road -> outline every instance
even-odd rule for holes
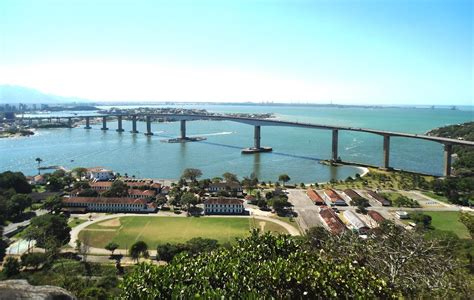
[[[288,192],[288,201],[293,205],[293,209],[298,215],[296,219],[303,232],[306,232],[309,228],[319,226],[323,226],[321,220],[319,216],[319,207],[315,205],[307,196],[305,190],[295,189],[289,189]]]
[[[31,221],[31,219],[29,219],[24,221],[15,223],[11,223],[4,227],[3,237],[4,235],[5,237],[13,235],[20,227],[25,227],[29,225]],[[47,213],[47,211],[45,210],[37,210],[33,212],[35,212],[36,216],[39,216]]]

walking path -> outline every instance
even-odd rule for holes
[[[92,224],[108,220],[117,218],[130,216],[145,217],[175,217],[175,214],[165,214],[167,215],[153,214],[148,215],[140,214],[130,214],[120,213],[122,214],[103,215],[93,219],[85,222],[73,228],[70,233],[71,238],[69,244],[71,247],[75,248],[76,244],[76,240],[78,240],[79,232],[83,230],[88,226]],[[299,236],[300,234],[299,230],[287,223],[280,220],[269,217],[263,216],[253,216],[217,215],[215,216],[206,216],[205,218],[223,217],[240,218],[254,218],[260,220],[276,223],[286,229],[290,235],[295,236]],[[104,248],[89,247],[89,253],[98,254],[110,254],[110,251],[103,249]],[[119,254],[126,255],[127,249],[117,249],[113,254]],[[149,250],[150,255],[156,255],[156,250]]]

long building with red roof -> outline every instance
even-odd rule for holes
[[[95,197],[65,197],[62,202],[64,208],[83,208],[89,211],[114,212],[152,212],[156,211],[156,205],[153,203],[148,203],[146,199],[142,198],[117,198]]]
[[[307,196],[317,205],[324,205],[325,203],[321,196],[315,191],[313,189],[309,188],[308,187],[306,194],[307,192]]]
[[[321,209],[320,214],[324,224],[328,230],[332,233],[337,234],[343,233],[346,229],[345,225],[342,222],[333,210],[329,208],[324,208],[326,209]]]

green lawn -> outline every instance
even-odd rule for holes
[[[69,227],[73,228],[87,221],[86,219],[72,218],[74,219],[70,219],[68,222]]]
[[[155,217],[145,216],[141,217],[133,216],[128,217],[122,217],[113,221],[109,220],[93,224],[89,226],[79,234],[79,238],[86,243],[94,247],[102,248],[108,243],[113,241],[119,244],[121,249],[128,248],[135,242],[141,240],[146,242],[150,249],[155,249],[158,244],[167,243],[183,243],[195,237],[199,237],[216,239],[221,243],[234,242],[235,238],[247,236],[252,228],[264,228],[264,231],[287,233],[286,229],[275,223],[252,218],[210,217],[193,218],[189,217]]]
[[[470,238],[470,234],[464,224],[459,221],[459,212],[428,211],[424,211],[423,214],[430,215],[432,218],[432,225],[436,230],[445,231],[449,231],[457,234],[459,238],[468,239]]]
[[[449,203],[448,199],[445,196],[439,195],[433,192],[429,191],[422,191],[422,194],[431,198],[438,200],[442,202]]]

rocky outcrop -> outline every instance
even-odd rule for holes
[[[47,300],[66,300],[77,299],[76,297],[66,290],[62,288],[55,286],[33,286],[29,284],[26,280],[7,280],[5,281],[0,281],[0,300]]]

